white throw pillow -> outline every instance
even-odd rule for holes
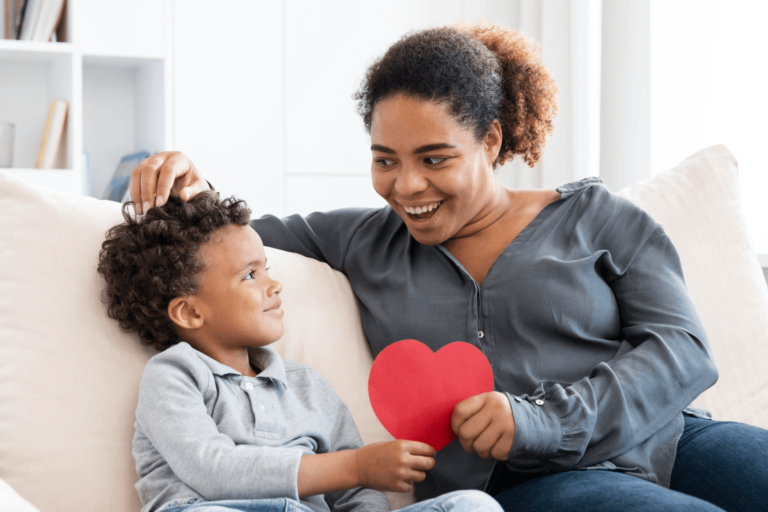
[[[710,338],[720,376],[715,386],[701,395],[695,404],[710,409],[715,419],[740,421],[768,429],[768,302],[768,289],[743,218],[736,160],[725,146],[719,145],[699,151],[674,168],[660,173],[618,193],[645,210],[664,227],[679,252],[687,285],[702,316]]]
[[[39,510],[33,506],[23,498],[12,488],[7,483],[0,479],[0,510],[3,512],[39,512]]]

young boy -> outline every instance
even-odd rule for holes
[[[124,330],[137,332],[142,342],[161,351],[147,363],[140,386],[132,451],[140,479],[136,486],[144,506],[141,512],[288,511],[389,511],[387,497],[379,491],[407,491],[434,466],[434,450],[426,444],[406,440],[363,445],[347,408],[319,373],[304,365],[283,361],[268,345],[282,337],[281,285],[269,276],[263,243],[249,224],[250,212],[243,201],[220,199],[213,193],[202,193],[186,203],[172,197],[164,207],[151,209],[137,220],[124,209],[125,222],[111,229],[102,247],[98,269],[106,281],[104,296],[111,317],[117,319]],[[502,511],[493,499],[477,490],[453,493],[403,509],[409,512],[432,510]]]

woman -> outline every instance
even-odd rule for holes
[[[718,379],[704,327],[685,285],[677,253],[662,228],[640,209],[607,191],[596,177],[549,190],[510,190],[495,179],[494,168],[519,154],[531,166],[539,159],[556,111],[556,87],[529,41],[511,30],[477,25],[426,30],[403,38],[369,69],[356,100],[371,138],[373,187],[390,205],[382,209],[349,209],[278,219],[269,215],[252,222],[265,244],[318,259],[346,274],[360,303],[363,325],[374,355],[396,340],[415,337],[435,350],[457,339],[475,344],[486,354],[494,370],[496,391],[471,398],[457,405],[451,423],[460,439],[439,452],[436,467],[416,489],[420,499],[463,488],[488,490],[508,510],[614,510],[619,509],[758,510],[768,502],[768,430],[706,419],[687,406]],[[132,198],[143,203],[139,211],[164,202],[171,192],[186,199],[209,186],[195,166],[180,153],[160,153],[134,170],[131,186]]]

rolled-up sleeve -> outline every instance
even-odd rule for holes
[[[205,405],[204,394],[213,387],[210,374],[177,364],[174,360],[155,357],[149,362],[142,378],[136,415],[138,425],[177,477],[207,500],[250,499],[288,497],[299,501],[297,482],[298,470],[303,451],[297,448],[266,447],[235,443],[231,438],[219,432]]]
[[[509,457],[510,465],[518,470],[528,470],[542,467],[557,470],[589,466],[617,457],[645,441],[667,424],[700,394],[716,382],[718,375],[703,323],[686,287],[679,258],[669,237],[659,228],[645,243],[625,269],[617,269],[617,277],[609,283],[615,297],[621,321],[622,346],[626,348],[614,359],[597,364],[587,377],[569,384],[543,380],[531,395],[515,396],[508,393],[516,425],[515,436]]]

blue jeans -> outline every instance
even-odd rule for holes
[[[768,510],[768,430],[738,423],[714,421],[685,416],[685,430],[679,441],[669,489],[622,473],[607,471],[571,471],[516,480],[495,496],[505,511],[527,512],[552,511],[590,511],[594,512],[627,510],[636,511],[751,511]]]
[[[208,502],[197,499],[175,500],[162,506],[157,512],[281,512],[313,512],[311,508],[302,503],[286,498],[274,499],[227,500]],[[417,503],[400,510],[402,512],[502,512],[501,506],[491,497],[479,491],[456,491],[433,499]]]

